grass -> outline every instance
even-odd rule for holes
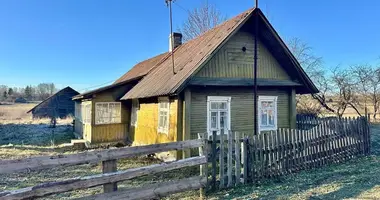
[[[245,185],[208,194],[208,199],[327,199],[380,199],[380,150],[380,125],[371,126],[372,134],[372,156],[356,158],[341,164],[336,164],[317,169],[306,171],[272,180],[265,181],[259,185]],[[51,145],[51,129],[47,125],[48,121],[40,120],[36,121],[28,118],[0,120],[0,159],[15,159],[41,155],[54,155],[60,153],[76,153],[76,151],[63,150]],[[92,175],[101,173],[100,165],[87,164],[79,166],[62,167],[34,172],[5,175],[0,176],[0,190],[9,190],[23,188],[45,182],[64,180],[75,177]],[[199,174],[197,167],[171,171],[155,175],[150,175],[119,183],[119,188],[139,187],[143,185],[188,177]],[[144,157],[137,157],[132,159],[122,159],[118,161],[118,169],[122,170],[155,164],[161,161]],[[73,191],[46,197],[46,199],[70,199],[85,196],[102,192],[102,187],[95,187],[90,189]],[[59,126],[61,131],[56,131],[55,144],[59,144],[70,140],[71,136],[69,122],[61,121]],[[192,191],[173,195],[166,199],[198,199],[199,191]]]

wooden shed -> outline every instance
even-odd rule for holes
[[[70,87],[66,87],[43,101],[30,110],[29,109],[28,113],[32,112],[33,118],[41,118],[50,117],[65,118],[69,116],[74,116],[75,108],[75,104],[73,100],[72,102],[72,97],[79,94],[80,93],[76,91]]]

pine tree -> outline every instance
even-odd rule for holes
[[[13,89],[11,88],[9,88],[8,92],[8,96],[12,96],[14,93]]]
[[[32,95],[32,90],[31,86],[26,86],[24,93],[25,93],[25,98],[29,100],[31,99]]]

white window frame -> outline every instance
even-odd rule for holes
[[[121,122],[121,102],[96,102],[95,105],[95,125],[112,124],[120,124]],[[116,104],[117,106],[120,111],[120,115],[117,121],[115,122],[103,122],[101,123],[97,122],[98,118],[99,118],[97,110],[97,108],[99,104],[106,104],[108,105],[108,109],[109,109],[109,105],[112,104]]]
[[[168,134],[170,129],[170,102],[168,97],[159,97],[158,100],[158,114],[157,129],[158,133],[163,133]],[[167,126],[160,126],[160,117],[161,111],[163,111],[167,112],[166,118]],[[166,103],[168,104],[167,108],[161,108],[160,104],[162,103]]]
[[[277,106],[277,101],[278,97],[276,96],[259,96],[258,103],[258,116],[259,132],[262,131],[267,131],[276,130],[278,129],[278,125],[277,121],[278,117]],[[261,123],[261,112],[262,108],[261,107],[261,102],[263,101],[273,101],[274,103],[274,126],[262,126]]]
[[[131,117],[130,122],[131,120],[131,126],[136,127],[137,127],[138,117],[138,112],[140,108],[139,100],[137,99],[132,99],[131,113]]]
[[[211,102],[227,102],[227,118],[228,116],[227,123],[227,131],[230,131],[231,129],[231,105],[230,107],[231,101],[231,97],[225,96],[208,96],[207,99],[207,112],[206,110],[207,116],[207,128],[208,136],[212,136],[211,122],[210,111],[211,106]],[[219,135],[221,131],[217,131],[217,135]]]

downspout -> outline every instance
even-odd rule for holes
[[[256,11],[255,16],[255,27],[254,46],[254,135],[257,135],[258,133],[258,99],[257,90],[258,92],[257,85],[257,46],[258,40],[257,42],[258,34],[258,20],[259,14],[258,16],[258,11]],[[255,9],[258,9],[258,0],[256,0],[256,4]]]

